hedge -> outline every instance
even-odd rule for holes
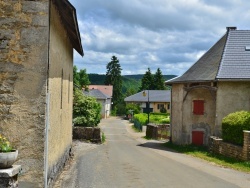
[[[250,130],[250,112],[246,111],[238,111],[240,112],[235,112],[230,114],[223,118],[222,123],[222,139],[225,141],[230,143],[239,145],[243,145],[243,130]]]

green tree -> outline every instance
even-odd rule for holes
[[[95,98],[83,95],[82,91],[79,89],[75,89],[74,91],[73,110],[73,122],[76,126],[80,126],[91,127],[96,126],[99,124],[101,117],[100,112],[101,114],[101,104],[97,102],[97,101]]]
[[[80,86],[86,90],[88,90],[88,86],[90,85],[90,81],[89,80],[87,72],[86,74],[86,69],[81,69],[78,74],[79,74],[79,82]]]
[[[153,77],[153,89],[156,90],[164,90],[166,89],[162,73],[159,67]]]
[[[103,82],[107,85],[113,85],[113,94],[112,98],[113,104],[113,110],[122,99],[122,81],[121,70],[122,70],[118,60],[116,56],[112,56],[111,60],[107,65],[106,67],[107,71],[106,73],[105,82]]]
[[[79,73],[78,70],[76,66],[74,66],[73,69],[73,83],[80,87],[81,88],[86,88],[84,89],[88,90],[88,86],[90,83],[88,75],[86,71],[86,69],[80,69]]]
[[[148,69],[143,76],[143,77],[141,81],[141,85],[139,89],[139,91],[148,90],[152,90],[153,88],[153,74],[152,76],[151,71],[149,67]]]
[[[76,66],[74,64],[73,71],[73,83],[78,86],[80,86],[79,79],[80,81],[79,75],[77,71],[78,70]]]

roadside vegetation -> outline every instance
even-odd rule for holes
[[[209,152],[207,147],[202,146],[188,145],[176,145],[172,143],[168,142],[163,145],[166,147],[176,151],[180,153],[183,153],[189,155],[208,161],[217,165],[225,167],[234,169],[240,171],[250,173],[250,161],[243,161],[228,157],[223,156],[218,154],[213,154]]]
[[[169,124],[170,122],[170,115],[167,113],[150,113],[149,118],[149,123],[160,124]],[[142,126],[147,125],[148,121],[148,114],[144,113],[134,114],[133,121],[134,125],[133,127],[139,131],[143,130],[142,129]]]

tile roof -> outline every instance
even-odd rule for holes
[[[112,97],[110,96],[109,96],[100,91],[101,90],[95,89],[91,89],[88,91],[83,91],[83,94],[89,96],[93,97],[97,99],[107,99]]]
[[[188,82],[192,81],[196,82],[203,81],[210,81],[215,79],[221,59],[226,41],[227,35],[225,34],[221,39],[204,54],[198,61],[194,64],[181,76],[168,81],[165,83],[173,83]]]
[[[105,94],[109,96],[112,96],[113,94],[113,86],[111,85],[89,85],[89,90],[92,89],[98,89]]]
[[[148,100],[148,92],[149,94],[149,101],[152,102],[170,102],[170,90],[145,90],[146,94],[146,96],[143,96],[143,91],[140,92],[125,98],[124,101],[127,102],[147,102]]]
[[[250,46],[250,30],[230,30],[228,33],[228,37],[224,52],[222,58],[217,77],[215,78],[220,79],[249,79],[250,77],[250,51],[246,50],[246,47]]]
[[[220,79],[250,79],[250,51],[246,50],[246,48],[250,48],[250,30],[236,30],[228,28],[228,32],[215,44],[192,66],[186,71],[183,75],[165,82],[167,84],[177,83],[192,82],[201,82],[212,81]]]

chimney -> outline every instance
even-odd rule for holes
[[[227,31],[227,32],[231,30],[237,30],[237,27],[226,27]]]

